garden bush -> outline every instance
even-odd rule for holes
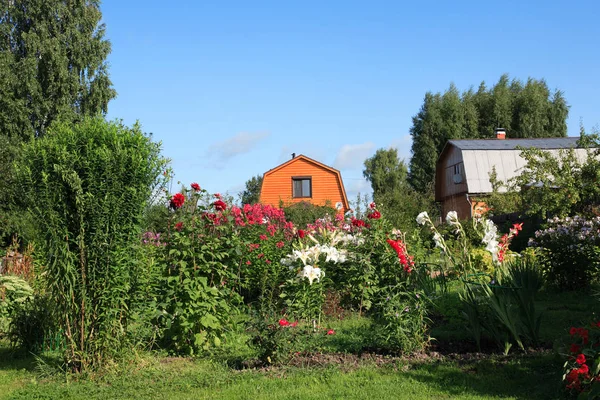
[[[76,370],[117,355],[124,345],[129,316],[132,311],[130,304],[131,297],[132,272],[135,268],[134,249],[138,244],[143,210],[167,162],[160,156],[160,146],[143,133],[139,125],[128,128],[117,122],[107,122],[99,118],[91,118],[76,125],[56,124],[44,137],[29,143],[24,147],[22,160],[17,169],[23,197],[30,211],[35,215],[41,234],[41,241],[36,246],[39,261],[43,268],[43,285],[51,299],[59,328],[64,335],[67,346],[66,361],[70,368]]]
[[[562,290],[572,290],[588,288],[592,282],[596,281],[600,272],[600,217],[591,218],[587,219],[583,217],[576,216],[572,217],[548,219],[546,228],[535,233],[535,237],[530,240],[529,245],[541,249],[540,259],[543,265],[546,278],[549,284],[557,287]]]
[[[291,205],[280,205],[285,214],[287,221],[292,222],[295,226],[303,228],[310,223],[314,223],[316,220],[328,217],[333,218],[339,211],[337,210],[328,203],[324,205],[315,205],[309,202],[302,201]]]

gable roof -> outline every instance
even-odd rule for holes
[[[340,171],[301,154],[271,169],[263,174],[263,184],[265,177],[299,160],[303,160],[310,163],[327,170],[335,174],[340,184],[342,192],[344,209],[346,210],[350,209],[346,193]]]
[[[572,148],[577,147],[577,142],[580,137],[562,137],[560,138],[528,138],[506,139],[475,139],[449,140],[448,143],[453,145],[462,150],[515,150],[519,147],[528,148],[551,149],[555,149]]]

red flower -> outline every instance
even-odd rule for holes
[[[199,192],[201,189],[199,184],[194,182],[190,185],[193,190],[197,192]]]
[[[269,238],[265,235],[263,234],[259,236],[259,239],[262,240],[266,240]]]
[[[178,231],[181,231],[183,227],[183,222],[179,222],[175,224],[174,229]]]
[[[184,203],[185,202],[185,198],[183,194],[179,193],[175,193],[177,194],[173,195],[170,201],[170,204],[171,208],[176,209],[180,208]]]
[[[258,259],[259,257],[259,259],[264,257],[264,253],[259,253],[257,257]]]
[[[369,217],[367,218],[372,219],[380,219],[381,217],[381,215],[379,211],[375,210],[367,216]]]
[[[369,205],[369,208],[373,210],[375,210],[376,206],[375,202],[371,202]]]
[[[260,244],[249,244],[249,251],[252,252],[254,250],[259,248],[260,246]]]
[[[585,364],[586,360],[585,355],[583,354],[579,354],[576,358],[576,362],[581,365],[584,364]]]
[[[272,236],[274,236],[276,232],[277,229],[275,225],[271,224],[268,224],[267,229],[268,233]]]
[[[249,259],[247,262],[246,260],[246,265],[251,265],[251,261]]]
[[[329,329],[326,334],[329,335],[334,335],[335,333],[336,332],[332,329]]]
[[[578,328],[572,327],[571,327],[569,331],[569,334],[572,336],[576,334],[578,330],[576,329]]]
[[[279,325],[282,327],[289,326],[290,324],[288,320],[287,322],[287,320],[283,318],[279,320]]]
[[[572,385],[579,380],[579,374],[578,369],[572,369],[567,375],[566,379],[569,385],[568,386],[568,387]]]
[[[295,321],[289,325],[292,327],[296,327],[298,325],[298,321]]]
[[[581,347],[579,345],[575,344],[571,344],[570,351],[570,352],[575,354],[580,352],[581,351]]]
[[[304,230],[300,229],[297,232],[299,238],[302,239],[304,238],[306,234]]]
[[[513,225],[513,229],[518,230],[516,231],[521,231],[522,229],[523,223],[516,223]]]
[[[589,368],[587,364],[584,364],[577,370],[579,374],[587,374],[589,372]]]
[[[213,205],[217,211],[222,211],[226,210],[226,204],[220,199],[213,203]]]
[[[353,219],[351,222],[353,226],[358,227],[365,227],[366,225],[364,221],[359,219]]]
[[[271,260],[267,260],[269,259],[265,260],[265,262],[269,265],[272,263]]]
[[[283,248],[285,245],[283,241],[280,241],[276,243],[276,247],[279,248]]]

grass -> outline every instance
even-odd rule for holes
[[[560,398],[562,359],[549,350],[522,354],[514,350],[510,356],[472,354],[422,355],[411,357],[394,357],[382,355],[360,357],[371,345],[372,328],[369,320],[355,315],[345,319],[327,321],[324,327],[335,329],[336,335],[323,337],[312,351],[316,359],[307,356],[285,366],[256,369],[240,369],[245,361],[254,357],[256,353],[246,345],[248,336],[241,328],[231,333],[224,346],[209,359],[175,358],[146,353],[109,367],[101,373],[76,376],[57,373],[56,369],[39,362],[33,356],[22,358],[12,357],[6,343],[0,342],[0,399],[189,399],[336,399],[370,399],[374,398],[409,399],[547,399]],[[546,344],[565,336],[569,326],[587,324],[595,313],[599,312],[598,301],[588,294],[541,292],[537,307],[544,312],[541,335]],[[450,318],[438,322],[432,333],[439,341],[462,344],[471,341],[456,313],[452,316],[456,301],[452,292],[445,302]],[[52,358],[46,358],[47,365],[52,365]]]
[[[393,398],[406,399],[487,399],[491,398],[512,399],[556,399],[557,387],[546,383],[560,381],[559,368],[551,355],[537,357],[492,358],[473,362],[396,362],[381,366],[365,364],[347,371],[341,365],[316,368],[275,368],[264,370],[232,370],[221,364],[206,360],[168,359],[145,360],[146,365],[133,367],[129,370],[108,373],[96,377],[92,376],[67,383],[57,378],[37,379],[35,374],[30,371],[25,372],[19,384],[3,387],[0,397],[15,399],[129,399],[134,398],[157,399],[324,399],[340,398],[349,399]],[[0,375],[4,378],[7,371],[1,367]]]

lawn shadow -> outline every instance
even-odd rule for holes
[[[524,400],[535,399],[561,399],[562,362],[553,353],[543,355],[527,355],[523,356],[493,357],[483,360],[463,362],[459,361],[452,363],[432,363],[416,365],[407,373],[413,379],[448,393],[451,397],[468,394],[490,397],[511,397]]]

